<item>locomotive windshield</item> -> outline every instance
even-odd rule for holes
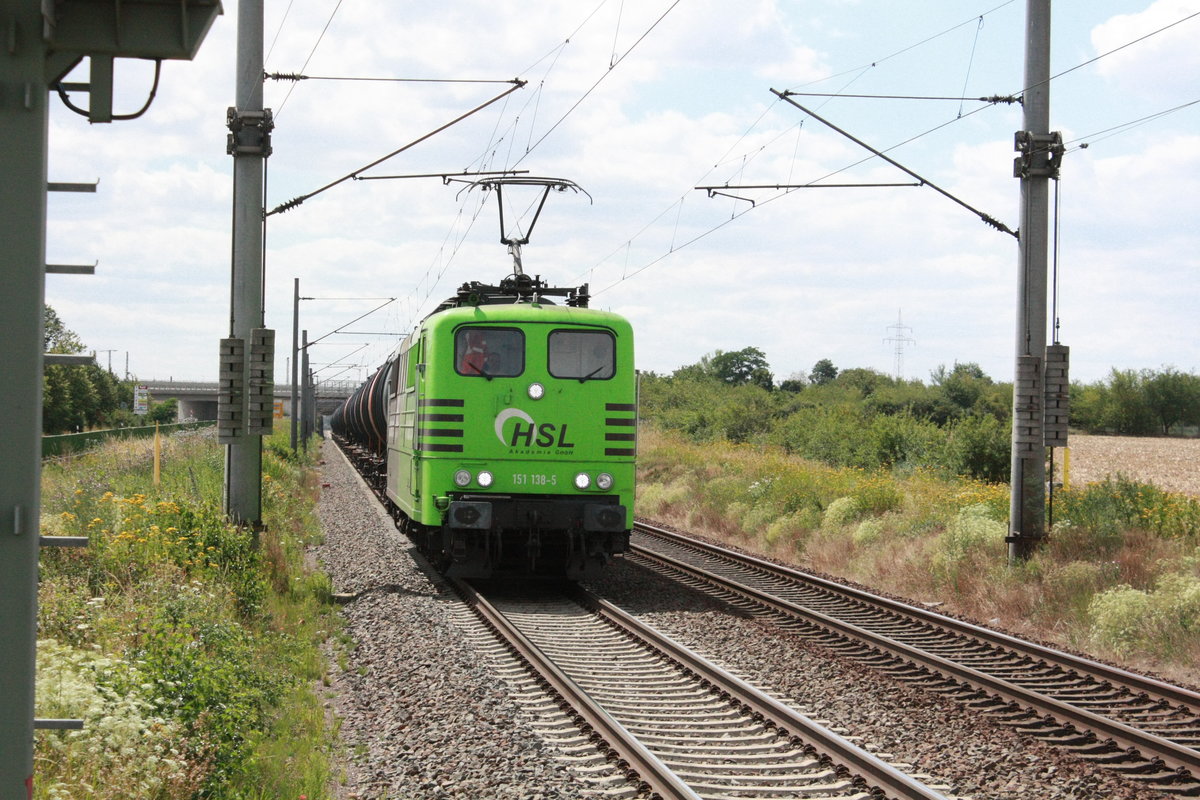
[[[516,377],[524,371],[524,333],[518,329],[475,326],[459,328],[455,336],[455,365],[458,373],[467,376],[482,376],[490,379],[496,377]]]
[[[591,379],[609,379],[615,375],[614,339],[611,333],[600,331],[568,330],[557,330],[549,333],[548,350],[548,369],[551,375],[557,378],[586,380]]]

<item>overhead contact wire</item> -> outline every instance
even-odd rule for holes
[[[309,53],[302,66],[300,72],[304,72],[324,37],[341,5],[344,0],[338,0],[326,23]],[[295,88],[296,84],[293,84],[274,113],[275,120],[278,120],[280,114]]]
[[[629,54],[633,52],[673,9],[678,6],[681,0],[675,0],[650,26],[609,68],[606,72],[601,75],[584,93],[531,147],[526,156],[551,134],[580,105],[587,99],[590,95],[613,71]],[[524,160],[524,156],[512,165],[514,166]]]
[[[314,191],[296,198],[278,206],[267,214],[267,216],[287,211],[299,205],[308,199],[355,177],[359,174],[378,165],[428,139],[500,100],[524,86],[526,82],[517,80],[512,88],[493,98],[432,131],[378,159],[331,182]]]

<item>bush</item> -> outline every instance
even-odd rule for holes
[[[176,705],[175,713],[193,742],[198,743],[196,756],[211,761],[210,784],[225,784],[248,754],[249,734],[266,726],[270,713],[292,681],[287,672],[271,669],[250,632],[238,624],[230,603],[226,608],[197,582],[182,586],[163,601],[144,636],[143,645],[133,653],[155,685],[161,688],[161,696]]]
[[[852,535],[852,539],[856,545],[863,546],[869,546],[874,544],[881,540],[885,529],[885,520],[876,516],[862,521],[857,527]]]
[[[814,508],[806,508],[778,518],[768,526],[766,534],[766,542],[770,545],[774,545],[784,542],[790,542],[797,551],[801,549],[810,532],[820,527],[821,521],[820,512]]]
[[[1167,656],[1195,647],[1200,636],[1200,577],[1177,573],[1166,573],[1159,578],[1153,591],[1147,593],[1124,584],[1097,595],[1089,606],[1093,634],[1100,641],[1121,653],[1140,651]]]
[[[1086,622],[1090,605],[1096,594],[1113,583],[1118,571],[1116,565],[1109,562],[1075,560],[1059,565],[1051,564],[1046,566],[1043,578],[1043,588],[1048,606],[1065,609],[1077,620]]]
[[[935,575],[948,584],[957,586],[961,579],[972,574],[976,562],[994,562],[1004,559],[1004,540],[1007,535],[1007,526],[990,518],[988,507],[980,505],[963,508],[936,541],[932,565]]]
[[[903,502],[903,496],[895,484],[885,478],[877,476],[860,482],[852,491],[851,495],[855,500],[862,514],[878,515],[899,509]]]
[[[1111,547],[1121,541],[1121,528],[1133,528],[1150,531],[1160,536],[1175,538],[1194,538],[1200,535],[1200,500],[1185,495],[1167,492],[1151,485],[1137,482],[1120,475],[1101,482],[1088,484],[1081,489],[1072,489],[1056,494],[1059,519],[1091,531],[1098,542],[1106,542]]]
[[[1009,481],[1011,465],[1011,432],[1007,424],[992,416],[977,415],[964,418],[951,426],[940,463],[953,474],[987,482],[1004,483]]]
[[[848,496],[835,499],[826,509],[822,521],[822,528],[828,530],[849,524],[857,520],[863,515],[864,511],[859,500],[854,497]]]
[[[873,418],[867,431],[861,460],[865,462],[859,465],[868,468],[894,468],[899,467],[910,468],[926,462],[935,451],[942,437],[940,430],[932,423],[919,420],[907,413],[892,415],[878,415]]]
[[[154,681],[133,664],[92,652],[80,650],[50,639],[38,641],[37,704],[39,715],[54,718],[82,718],[84,729],[52,733],[38,737],[38,760],[52,759],[57,765],[51,779],[39,784],[38,791],[47,798],[109,797],[172,798],[189,796],[199,788],[197,772],[174,746],[180,732]]]

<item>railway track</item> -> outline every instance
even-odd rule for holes
[[[644,791],[666,800],[806,797],[928,799],[947,797],[653,630],[606,601],[572,585],[551,593],[540,586],[535,594],[498,586],[482,590],[458,579],[453,586],[474,610],[571,710],[571,714],[607,744],[610,755]]]
[[[754,613],[770,615],[776,623],[906,681],[945,694],[1016,728],[1166,793],[1200,798],[1200,694],[1035,644],[698,541],[641,522],[636,527],[630,559]]]

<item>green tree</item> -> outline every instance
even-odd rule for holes
[[[796,393],[802,392],[808,384],[807,376],[801,373],[794,373],[781,382],[779,387],[782,391]]]
[[[894,384],[896,380],[871,368],[849,368],[838,373],[835,379],[836,383],[857,388],[864,398],[870,397],[880,388]]]
[[[43,373],[43,434],[58,434],[81,428],[84,423],[84,405],[87,397],[79,397],[79,383],[76,371],[80,368],[57,365],[47,365]],[[59,354],[74,354],[83,350],[84,345],[77,335],[67,328],[52,307],[44,305],[43,322],[44,326],[44,352]]]
[[[714,369],[712,365],[713,355],[705,354],[699,361],[694,364],[684,366],[677,369],[672,373],[671,377],[675,379],[690,380],[713,380],[716,378]],[[717,354],[721,353],[718,349]]]
[[[716,351],[711,360],[711,366],[714,376],[726,384],[734,386],[753,384],[769,391],[773,388],[773,377],[764,353],[759,348],[747,347],[738,351],[728,352]]]
[[[986,414],[1006,421],[1011,415],[1011,388],[1006,385],[996,385],[976,362],[955,363],[949,371],[942,364],[931,373],[935,401],[930,418],[941,425],[972,415]]]
[[[1142,374],[1131,370],[1121,370],[1112,369],[1108,381],[1108,389],[1104,407],[1103,422],[1105,427],[1123,435],[1146,435],[1154,432],[1157,428],[1154,412],[1149,405],[1144,387],[1145,382]]]
[[[1010,480],[1011,458],[1011,433],[1009,427],[994,417],[986,415],[970,415],[952,424],[946,444],[943,463],[955,473],[985,481],[1002,483]]]
[[[1200,416],[1200,378],[1176,370],[1172,367],[1167,367],[1161,372],[1146,371],[1142,373],[1143,388],[1147,405],[1159,424],[1163,435],[1168,435],[1173,427],[1178,424],[1193,424]]]
[[[820,359],[814,366],[809,376],[810,382],[815,385],[822,386],[832,382],[838,376],[838,370],[830,359]]]
[[[1104,427],[1104,407],[1106,400],[1106,388],[1100,384],[1086,384],[1076,381],[1071,383],[1070,390],[1070,425],[1090,433],[1096,433],[1102,431]]]
[[[178,398],[169,398],[168,400],[158,403],[151,403],[150,407],[145,417],[146,424],[151,424],[155,423],[166,424],[175,423],[178,418]]]
[[[43,434],[56,434],[111,424],[112,418],[122,402],[122,387],[112,374],[94,364],[84,366],[47,365],[43,374]],[[44,305],[44,348],[47,353],[77,354],[85,349],[79,336],[68,328],[52,307]]]
[[[75,333],[67,328],[52,307],[44,304],[44,352],[62,354],[80,353],[84,348],[83,343]]]
[[[74,416],[67,368],[60,366],[46,366],[43,376],[43,412],[42,417],[43,433],[47,435],[61,434],[70,430]]]

